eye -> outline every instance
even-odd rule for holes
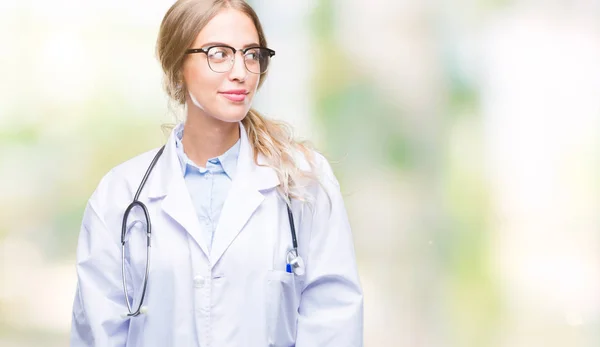
[[[230,53],[228,49],[220,47],[215,47],[209,50],[208,54],[209,58],[215,60],[225,60],[230,57]]]
[[[260,58],[260,51],[257,49],[253,49],[248,51],[245,53],[245,59],[247,60],[251,60],[258,61]]]

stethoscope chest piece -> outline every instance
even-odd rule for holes
[[[289,250],[287,254],[287,269],[286,267],[287,272],[293,272],[295,275],[300,276],[304,275],[305,271],[305,265],[303,259],[298,254],[297,249],[293,249]]]

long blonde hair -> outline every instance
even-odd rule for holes
[[[157,55],[164,73],[164,86],[168,96],[180,105],[185,105],[187,91],[182,79],[182,68],[185,56],[185,51],[190,47],[201,30],[221,9],[232,8],[248,15],[254,23],[258,33],[260,46],[268,47],[262,26],[255,11],[243,0],[178,0],[166,13],[161,24],[157,42]],[[285,199],[292,198],[303,201],[311,200],[306,190],[311,181],[318,181],[314,169],[315,165],[312,145],[306,142],[299,142],[294,139],[290,127],[286,123],[267,119],[254,109],[251,109],[242,121],[245,128],[254,154],[254,161],[258,166],[258,154],[263,155],[266,160],[266,165],[275,170],[280,182],[279,190]],[[300,170],[297,160],[299,156],[303,156],[310,167],[310,170]],[[262,73],[259,80],[259,88],[267,75]]]

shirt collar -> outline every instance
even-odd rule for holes
[[[219,164],[215,164],[221,166],[230,179],[233,179],[236,171],[238,158],[240,149],[241,139],[237,139],[239,140],[229,149],[224,153],[218,157],[209,159],[209,161],[217,159]],[[182,174],[185,176],[188,165],[197,169],[199,167],[185,154],[182,141],[184,128],[184,123],[180,123],[174,128],[175,138],[176,150],[180,165]]]
[[[220,156],[219,155],[218,159],[222,166],[224,171],[229,177],[229,178],[233,180],[236,171],[238,158],[240,149],[241,139],[238,140],[230,149]]]

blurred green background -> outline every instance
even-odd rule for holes
[[[600,345],[600,187],[599,183],[600,115],[600,0],[513,1],[317,0],[250,0],[264,23],[270,47],[278,51],[267,80],[254,104],[269,117],[291,122],[298,137],[312,141],[332,163],[342,187],[355,238],[360,273],[365,293],[365,346],[450,347],[583,347]],[[92,2],[0,0],[0,346],[67,346],[75,284],[75,251],[84,205],[101,178],[111,167],[166,141],[160,126],[181,117],[181,111],[169,103],[161,88],[161,71],[153,52],[160,20],[173,1],[109,0]]]

